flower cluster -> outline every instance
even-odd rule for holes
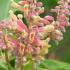
[[[65,32],[65,27],[69,25],[69,24],[68,20],[69,22],[67,15],[69,15],[69,11],[70,7],[68,3],[70,2],[69,0],[59,0],[58,5],[59,3],[59,5],[55,7],[56,8],[51,10],[52,12],[56,12],[57,14],[56,20],[54,20],[54,17],[49,15],[47,15],[44,17],[43,18],[39,16],[40,14],[44,12],[44,7],[41,7],[44,5],[40,2],[37,2],[37,0],[26,0],[20,1],[17,3],[12,0],[11,1],[10,6],[13,8],[15,8],[19,10],[20,11],[24,12],[24,14],[21,14],[15,15],[13,11],[11,9],[9,12],[9,20],[1,21],[0,24],[0,49],[12,49],[13,52],[15,50],[17,61],[17,63],[22,63],[23,61],[27,61],[28,56],[29,54],[32,58],[32,60],[36,60],[42,58],[42,56],[44,56],[47,52],[48,54],[48,49],[50,46],[49,42],[51,39],[57,41],[57,42],[62,40],[63,38],[63,33],[61,32]],[[23,17],[27,20],[28,26],[26,26],[22,19]]]

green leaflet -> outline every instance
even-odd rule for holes
[[[70,64],[64,63],[64,62],[55,61],[55,60],[45,60],[45,61],[41,62],[41,64],[38,65],[39,68],[43,68],[41,69],[42,70],[42,69],[48,69],[48,70],[70,70]],[[39,70],[40,70],[40,69]]]
[[[2,61],[0,61],[0,70],[8,70],[6,63]]]
[[[68,64],[66,63],[53,60],[44,60],[44,61],[39,64],[40,65],[37,64],[36,68],[37,66],[36,70],[48,70],[46,69],[51,70],[70,70],[70,64]],[[22,70],[33,70],[32,67],[32,62],[30,61],[28,61],[24,66]],[[4,62],[0,61],[0,70],[8,70],[6,64]]]

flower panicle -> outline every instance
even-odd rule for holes
[[[9,48],[7,49],[9,49],[13,48],[13,52],[15,49],[15,55],[16,53],[17,62],[15,63],[21,63],[23,62],[24,64],[24,60],[21,59],[26,58],[26,60],[28,59],[28,55],[29,55],[33,58],[31,59],[35,59],[35,60],[39,57],[37,56],[44,57],[42,56],[48,53],[48,49],[50,46],[49,42],[51,41],[49,40],[53,40],[58,42],[62,40],[63,38],[63,32],[67,31],[65,29],[66,26],[69,26],[69,20],[67,16],[68,14],[69,16],[69,9],[70,7],[68,3],[70,2],[70,0],[59,0],[58,3],[59,5],[57,6],[53,9],[51,11],[56,13],[57,14],[56,21],[53,16],[49,15],[47,15],[43,17],[40,16],[41,13],[44,13],[44,8],[42,2],[37,2],[37,0],[24,0],[20,1],[17,3],[12,0],[11,0],[10,7],[18,9],[18,10],[23,12],[25,14],[20,14],[16,15],[11,9],[9,12],[9,20],[7,20],[0,22],[1,23],[0,26],[0,33],[1,31],[0,35],[1,33],[0,42],[1,43],[0,46],[2,50],[3,48],[2,49],[3,45],[5,50],[6,49],[5,44],[2,38],[3,38],[3,33],[4,35],[3,30],[6,29],[7,29],[8,33],[7,31],[7,39]],[[24,18],[25,18],[27,22],[28,26],[26,24],[23,19]]]

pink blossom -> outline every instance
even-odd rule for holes
[[[19,3],[17,4],[24,5],[29,3],[26,1],[19,1]]]
[[[8,20],[4,22],[0,22],[1,23],[0,26],[0,32],[1,30],[0,36],[1,34],[0,39],[0,49],[7,49],[6,45],[7,47],[8,45],[8,50],[12,50],[13,48],[13,51],[17,53],[15,54],[17,61],[15,62],[19,63],[21,65],[22,65],[27,62],[28,55],[29,56],[33,57],[32,58],[33,61],[33,59],[38,60],[35,58],[39,58],[48,53],[48,49],[50,46],[49,44],[50,40],[53,40],[58,42],[62,40],[63,38],[63,32],[67,31],[65,29],[65,27],[69,25],[69,21],[67,15],[69,15],[69,9],[70,7],[68,3],[70,2],[70,0],[59,0],[58,2],[58,6],[56,6],[53,10],[52,8],[51,12],[55,12],[56,14],[56,19],[53,18],[55,17],[48,15],[47,15],[43,17],[40,16],[40,14],[44,12],[44,7],[41,7],[44,5],[40,2],[37,2],[37,0],[22,0],[24,1],[20,1],[17,3],[13,1],[12,1],[11,5],[13,8],[17,8],[18,10],[23,12],[24,14],[25,15],[18,14],[18,15],[17,17],[11,9],[9,12],[9,18]],[[23,21],[22,17],[23,18],[24,17],[25,18],[28,24],[28,28]],[[8,43],[8,44],[5,43],[3,39],[4,37],[4,35],[6,35],[6,39]],[[25,57],[26,58],[26,62],[23,62],[23,58]],[[7,32],[5,33],[3,31],[5,28]],[[16,35],[16,39],[14,38]],[[20,62],[22,63],[22,64],[21,64],[20,63]],[[11,32],[11,36],[10,34]]]
[[[24,29],[28,34],[28,31],[27,27],[20,18],[19,20],[18,18],[17,25],[17,30],[18,30],[22,32]]]
[[[55,19],[51,16],[45,16],[44,18],[49,21],[49,22],[54,20]]]
[[[42,2],[38,2],[37,1],[36,6],[39,7],[43,6]]]

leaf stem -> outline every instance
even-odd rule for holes
[[[6,37],[8,36],[4,35],[4,42],[6,46],[5,53],[5,58],[8,68],[8,70],[13,70],[13,69],[10,63],[8,53],[8,46]]]
[[[8,50],[6,48],[5,53],[5,58],[8,68],[8,70],[13,70],[12,66],[10,64],[8,56]]]

